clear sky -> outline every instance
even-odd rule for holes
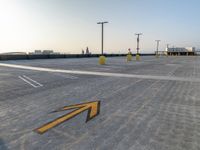
[[[159,39],[161,40],[160,51],[165,48],[167,43],[169,43],[173,46],[191,46],[200,47],[200,0],[0,0],[0,52],[17,51],[32,51],[36,49],[42,50],[49,49],[66,53],[79,53],[88,46],[92,51],[92,53],[99,53],[101,48],[101,26],[96,24],[99,21],[109,21],[109,24],[105,24],[105,35],[104,48],[107,53],[123,52],[127,52],[127,48],[131,48],[134,52],[136,48],[136,37],[134,34],[137,32],[141,32],[144,34],[141,38],[141,52],[155,52],[156,44],[155,40]]]

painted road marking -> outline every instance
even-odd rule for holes
[[[66,106],[63,107],[57,110],[53,111],[53,113],[68,110],[75,109],[75,110],[60,117],[46,124],[45,124],[38,128],[33,131],[35,131],[40,134],[42,134],[46,132],[50,129],[70,119],[87,110],[88,110],[88,112],[86,122],[90,121],[92,119],[97,116],[100,112],[100,101],[95,101],[93,102],[83,103],[74,105]]]
[[[23,77],[37,84],[37,85],[42,87],[43,85],[40,83],[24,75],[23,76]]]
[[[70,75],[63,74],[59,73],[55,73],[55,75],[68,79],[73,79],[71,80],[78,79],[78,77]]]
[[[22,76],[18,76],[20,79],[27,83],[35,88],[42,87],[43,85],[36,81],[24,75]]]
[[[35,67],[19,65],[8,64],[0,63],[0,66],[14,68],[29,70],[39,71],[50,72],[55,72],[71,74],[91,75],[100,76],[115,77],[132,78],[146,79],[159,80],[176,81],[193,82],[200,82],[200,78],[190,78],[170,76],[162,76],[150,75],[146,75],[128,74],[117,73],[99,72],[88,71],[74,70],[69,70],[53,69],[49,68]]]

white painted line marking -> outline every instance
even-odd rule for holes
[[[78,77],[70,75],[65,75],[67,74],[64,75],[59,73],[55,73],[55,75],[65,78],[74,80],[72,79],[78,79]]]
[[[43,85],[32,79],[24,75],[22,76],[18,76],[20,79],[27,83],[35,88],[42,87]]]
[[[23,76],[18,76],[20,79],[27,83],[35,88],[39,87],[35,85],[30,82],[22,77]]]
[[[182,77],[168,76],[162,76],[148,75],[144,75],[128,74],[116,73],[98,72],[87,71],[73,70],[65,70],[55,69],[47,68],[35,67],[19,65],[8,64],[0,63],[0,66],[14,68],[24,69],[29,70],[41,71],[48,72],[55,72],[71,74],[91,75],[101,76],[114,77],[132,78],[147,79],[160,80],[177,81],[194,82],[200,82],[200,78],[186,78]]]
[[[36,81],[24,75],[23,76],[23,77],[33,82],[42,87],[43,85]]]

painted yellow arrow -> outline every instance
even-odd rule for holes
[[[73,111],[62,116],[50,122],[45,124],[38,128],[33,131],[35,131],[40,134],[42,134],[46,132],[50,129],[70,119],[87,110],[88,110],[88,112],[86,122],[90,121],[90,120],[98,115],[100,111],[100,101],[92,101],[94,102],[83,103],[74,105],[66,106],[63,107],[53,112],[58,112],[67,110],[74,109]]]

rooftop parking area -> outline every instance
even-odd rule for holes
[[[49,59],[6,61],[0,61],[0,149],[4,150],[13,149],[24,149],[33,150],[37,149],[48,150],[97,150],[184,150],[200,150],[200,61],[200,57],[196,56],[173,56],[165,57],[143,56],[140,61],[136,61],[126,62],[126,57],[115,57],[107,58],[107,65],[98,65],[98,58],[64,59]],[[100,101],[100,113],[86,123],[88,109],[66,121],[54,127],[50,128],[47,132],[40,134],[34,130],[74,110],[52,112],[62,107],[96,101]]]

